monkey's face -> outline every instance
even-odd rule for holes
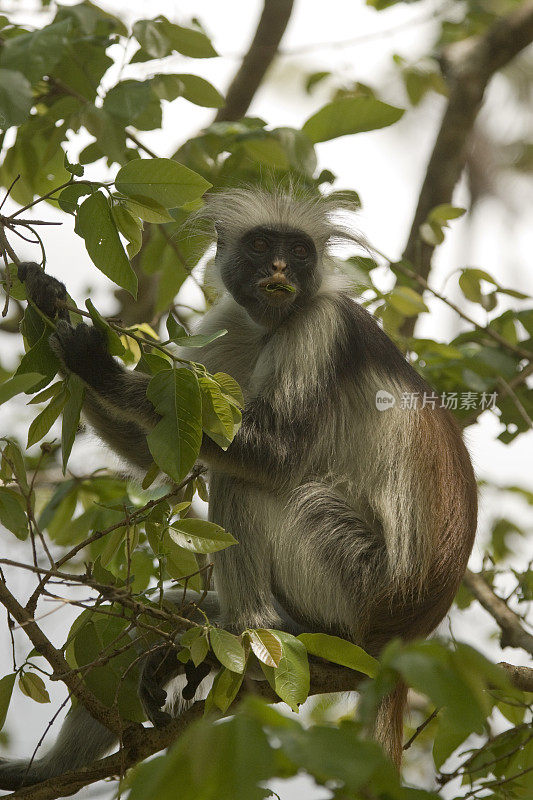
[[[306,299],[316,293],[320,282],[317,251],[313,240],[302,231],[287,227],[274,228],[266,226],[258,226],[247,231],[231,250],[226,247],[223,237],[219,237],[217,256],[219,260],[221,276],[225,286],[237,302],[245,308],[254,320],[269,327],[280,323],[290,312],[304,304]]]

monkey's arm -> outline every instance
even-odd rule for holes
[[[88,385],[84,409],[89,420],[103,440],[117,453],[141,469],[148,470],[153,460],[146,441],[146,434],[152,430],[160,418],[145,393],[151,376],[125,369],[108,352],[104,335],[98,329],[82,323],[73,328],[63,317],[57,320],[56,331],[51,338],[51,343],[66,372],[77,374]],[[228,450],[224,451],[204,434],[200,456],[210,467],[229,475],[257,483],[269,488],[279,484],[278,476],[290,474],[292,464],[299,452],[295,439],[296,421],[280,430],[282,420],[278,419],[267,400],[260,398],[250,402],[244,410],[242,426]],[[52,277],[47,275],[35,264],[23,264],[19,269],[20,277],[25,283],[28,294],[47,315],[64,317],[64,310],[59,303],[67,298],[65,286]],[[306,410],[302,409],[302,424]]]
[[[146,434],[152,430],[160,418],[145,393],[151,376],[125,369],[108,353],[104,337],[98,329],[81,324],[74,328],[60,319],[51,341],[66,370],[79,375],[88,386],[86,409],[88,418],[105,441],[116,451],[141,468],[147,469],[153,461],[146,442]],[[280,423],[267,400],[256,399],[244,409],[242,426],[228,450],[224,451],[204,434],[200,456],[211,468],[270,487],[274,485],[279,474],[287,474],[287,468],[295,453],[290,429],[279,431]]]
[[[73,372],[83,379],[87,386],[84,409],[87,418],[98,434],[115,452],[140,469],[147,470],[153,461],[146,439],[146,432],[156,424],[158,416],[146,396],[146,390],[149,380],[148,376],[126,370],[109,354],[104,337],[98,329],[82,324],[74,327],[61,320],[57,324],[56,332],[51,339],[51,344],[61,361],[66,372]]]

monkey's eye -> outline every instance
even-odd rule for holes
[[[305,245],[300,243],[294,246],[292,251],[295,256],[299,258],[306,258],[308,254],[308,249]]]
[[[266,252],[268,248],[268,244],[267,240],[263,237],[255,237],[252,242],[252,247],[255,251],[259,253]]]

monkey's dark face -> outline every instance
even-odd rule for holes
[[[294,309],[302,306],[306,299],[316,293],[320,282],[317,251],[312,239],[302,231],[291,228],[273,228],[259,225],[247,231],[231,250],[226,246],[223,237],[219,237],[217,256],[219,260],[221,276],[225,286],[237,302],[245,308],[254,320],[270,327],[279,323]]]

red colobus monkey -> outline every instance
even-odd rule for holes
[[[245,399],[242,426],[226,452],[204,435],[200,458],[209,468],[211,519],[234,534],[239,545],[214,554],[215,593],[209,593],[205,607],[226,627],[237,632],[251,626],[324,632],[348,638],[375,656],[393,636],[407,640],[428,635],[446,615],[465,570],[476,528],[476,486],[471,462],[456,422],[445,408],[402,408],[402,394],[432,391],[370,315],[333,281],[328,247],[335,239],[355,239],[334,222],[333,210],[326,201],[255,190],[232,190],[212,196],[204,214],[214,221],[217,234],[215,269],[225,290],[198,327],[203,334],[224,328],[229,332],[193,354],[210,372],[228,371],[241,385]],[[145,392],[150,376],[125,370],[107,351],[101,334],[94,328],[59,320],[53,342],[66,371],[79,375],[87,384],[85,415],[102,439],[135,468],[146,471],[153,461],[145,438],[159,419]],[[114,737],[80,708],[70,713],[51,753],[28,767],[27,762],[4,762],[0,766],[0,788],[32,783],[89,762],[111,748]],[[400,759],[405,688],[399,688],[379,708],[376,735],[397,763]],[[43,307],[65,294],[64,286],[30,264],[20,269],[30,295]],[[383,396],[390,401],[384,411],[379,401]]]

